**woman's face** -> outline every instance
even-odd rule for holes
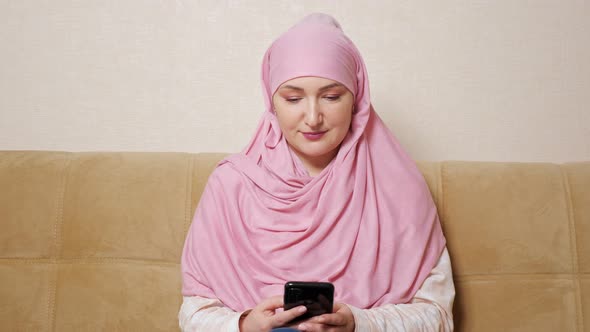
[[[351,124],[354,101],[353,94],[343,85],[335,81],[324,78],[307,76],[295,78],[285,82],[277,89],[272,99],[279,125],[289,145],[299,157],[312,176],[317,174],[336,156],[340,144],[348,132]]]

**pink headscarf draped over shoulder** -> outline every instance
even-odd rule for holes
[[[239,311],[256,306],[264,298],[282,294],[284,282],[292,280],[332,282],[335,286],[335,300],[363,308],[369,308],[388,303],[405,303],[411,300],[439,258],[445,245],[435,206],[421,173],[374,111],[371,104],[366,68],[359,52],[332,17],[322,14],[312,14],[286,32],[272,44],[264,56],[262,68],[262,84],[266,108],[254,137],[242,153],[231,156],[222,161],[210,176],[187,236],[182,257],[183,295],[217,298],[233,310]],[[282,134],[272,110],[272,94],[283,82],[300,76],[317,76],[339,81],[355,95],[355,109],[350,130],[341,145],[337,155],[320,174],[311,178],[299,159],[290,149]]]

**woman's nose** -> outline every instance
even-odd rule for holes
[[[306,113],[305,119],[305,123],[310,127],[316,127],[320,125],[322,121],[322,116],[320,108],[317,102],[311,102]]]

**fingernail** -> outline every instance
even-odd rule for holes
[[[298,327],[299,330],[305,330],[307,327],[308,326],[304,324],[300,324]]]
[[[305,312],[307,308],[304,306],[300,306],[302,307],[299,307],[298,311],[301,312]]]

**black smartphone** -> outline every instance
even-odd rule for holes
[[[314,282],[290,281],[284,285],[284,311],[304,304],[307,308],[306,312],[290,323],[293,323],[326,313],[332,313],[333,309],[334,285],[327,282]]]

